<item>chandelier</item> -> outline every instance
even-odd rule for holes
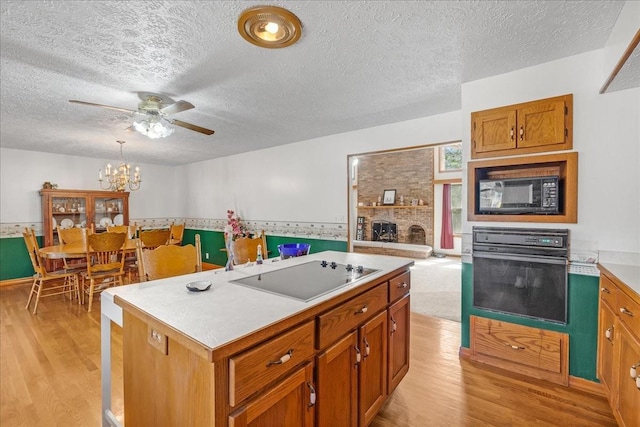
[[[103,172],[101,168],[99,171],[99,177],[100,187],[105,190],[124,192],[127,187],[132,191],[138,190],[140,188],[141,180],[140,168],[136,166],[134,170],[133,176],[131,176],[130,168],[130,164],[124,162],[123,157],[123,145],[125,141],[119,140],[116,142],[120,144],[120,163],[118,167],[113,167],[109,162],[105,169],[105,179],[103,179]]]
[[[138,121],[134,121],[133,126],[137,131],[150,138],[155,139],[171,135],[174,131],[174,129],[168,126],[169,122],[158,114],[158,112],[152,111],[148,111],[144,118]]]

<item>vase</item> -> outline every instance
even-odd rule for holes
[[[225,271],[228,271],[233,270],[233,240],[231,236],[227,236],[226,243],[226,247],[228,258],[227,262],[225,266]]]

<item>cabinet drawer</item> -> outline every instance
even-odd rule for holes
[[[472,353],[477,356],[487,356],[545,371],[556,373],[563,373],[563,360],[566,356],[567,351],[563,342],[566,338],[565,334],[489,319],[477,317],[472,317]]]
[[[394,302],[402,296],[408,293],[410,289],[411,280],[410,272],[406,272],[394,278],[389,281],[389,301]]]
[[[600,277],[600,296],[602,300],[606,302],[611,308],[616,309],[616,300],[617,286],[609,279],[606,276],[602,275]]]
[[[318,348],[321,349],[332,343],[348,332],[372,317],[379,311],[385,307],[387,303],[387,297],[388,287],[387,282],[349,300],[326,313],[318,316]]]
[[[230,358],[229,363],[229,400],[233,407],[255,392],[310,358],[314,353],[314,322],[310,321],[298,327],[238,355]]]
[[[615,307],[617,314],[622,322],[628,326],[630,330],[638,334],[640,333],[640,304],[633,300],[624,292],[618,289],[617,296],[617,305]]]

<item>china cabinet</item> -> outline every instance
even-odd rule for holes
[[[129,192],[74,190],[42,189],[40,192],[42,204],[43,238],[43,245],[48,246],[60,244],[57,232],[57,225],[63,228],[80,227],[89,227],[93,224],[96,232],[105,231],[107,226],[114,225],[129,225],[128,202]]]

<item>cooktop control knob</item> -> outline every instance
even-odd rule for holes
[[[335,262],[331,262],[330,266],[332,269],[336,269],[337,265],[338,264],[334,261]]]
[[[323,267],[326,267],[328,265],[327,261],[323,260],[321,263],[322,268]]]
[[[363,269],[363,265],[362,267],[361,265],[357,267],[357,272],[359,273],[363,273],[364,267]]]
[[[346,269],[347,271],[351,272],[354,268],[351,264],[347,264]]]

